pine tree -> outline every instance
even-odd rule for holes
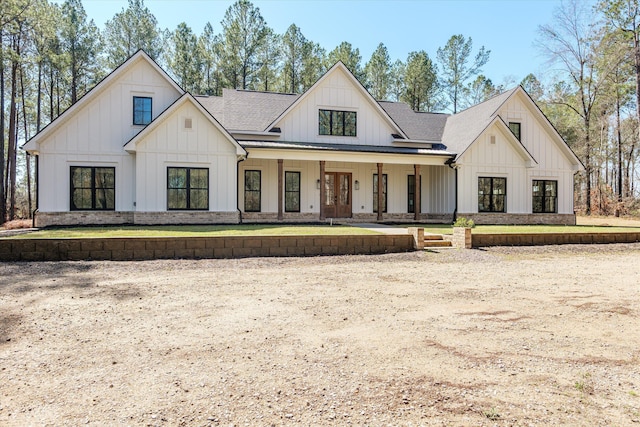
[[[350,43],[344,41],[328,54],[326,62],[327,64],[327,68],[332,66],[340,60],[360,82],[364,82],[365,76],[361,64],[361,56],[358,47],[354,49]]]
[[[222,35],[221,66],[228,85],[233,88],[248,89],[259,67],[258,52],[265,42],[268,32],[267,26],[258,8],[254,7],[248,0],[238,0],[228,8],[222,21]]]
[[[303,70],[305,56],[309,48],[309,43],[300,30],[295,24],[291,24],[285,33],[282,38],[283,64],[283,79],[284,90],[291,93],[300,93],[302,85],[301,77]]]
[[[391,76],[391,66],[388,51],[384,44],[380,43],[365,66],[364,70],[366,77],[366,86],[374,98],[378,100],[384,100],[388,99]]]
[[[66,61],[70,75],[71,104],[74,104],[81,95],[88,90],[89,86],[97,81],[98,69],[95,64],[99,48],[99,32],[92,19],[87,22],[87,16],[80,0],[66,0],[62,6],[61,41],[62,47],[66,54]]]
[[[202,57],[197,38],[190,27],[182,21],[171,35],[170,39],[172,47],[168,50],[167,61],[169,71],[176,79],[179,85],[186,91],[193,93],[198,93],[200,89],[200,83],[202,79]]]
[[[128,7],[115,15],[111,20],[107,21],[103,33],[104,42],[106,47],[106,66],[109,70],[114,69],[139,50],[143,49],[154,61],[159,59],[163,49],[162,32],[158,29],[157,20],[144,4],[144,0],[129,0]]]
[[[219,38],[215,34],[211,23],[206,23],[203,33],[199,38],[198,43],[199,49],[202,56],[202,81],[201,85],[202,93],[208,95],[220,95],[222,91],[222,76],[219,69],[220,55],[220,43]]]
[[[437,109],[440,105],[440,101],[438,97],[438,83],[435,66],[425,51],[410,52],[407,59],[404,84],[405,89],[402,100],[410,105],[413,110],[431,112]]]
[[[458,107],[461,103],[466,82],[481,71],[481,67],[485,65],[489,59],[490,52],[482,46],[474,58],[471,58],[472,48],[472,40],[469,36],[466,40],[463,35],[454,35],[448,41],[444,47],[437,50],[437,59],[441,67],[442,88],[449,99],[452,110],[454,114],[458,111]]]

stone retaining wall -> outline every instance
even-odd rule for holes
[[[307,256],[357,254],[375,254],[414,251],[415,245],[413,235],[406,235],[353,235],[331,236],[248,236],[214,237],[146,238],[101,238],[79,239],[0,239],[0,261],[53,261],[76,260],[130,260],[222,258],[262,257],[275,256]]]
[[[507,225],[515,224],[524,225],[537,225],[541,224],[558,225],[576,225],[576,216],[573,214],[525,214],[503,213],[458,213],[457,216],[473,220],[477,224],[484,224]]]
[[[472,234],[472,245],[475,249],[477,247],[498,246],[527,246],[548,245],[571,244],[599,244],[622,243],[629,243],[640,242],[640,232],[623,232],[619,233],[549,233],[527,234]]]

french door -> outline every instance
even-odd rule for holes
[[[326,218],[350,218],[352,215],[352,203],[351,184],[352,174],[339,172],[325,172],[324,183],[325,188],[324,213]]]

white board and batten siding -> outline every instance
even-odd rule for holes
[[[236,146],[197,108],[191,102],[186,102],[162,120],[162,122],[136,143],[136,211],[145,212],[167,211],[167,167],[205,168],[209,169],[209,211],[220,212],[232,212],[237,210],[236,195],[236,169],[237,163]]]
[[[53,123],[53,131],[39,146],[40,165],[39,174],[39,210],[46,212],[61,212],[70,210],[70,166],[96,166],[115,167],[116,195],[116,211],[133,211],[135,158],[122,149],[125,143],[143,129],[143,126],[133,126],[133,96],[152,97],[152,115],[154,119],[181,95],[160,73],[146,61],[140,60],[128,66],[116,80],[95,88],[96,94],[89,92],[86,105],[74,111],[69,111],[70,117],[59,117],[60,123]]]
[[[292,141],[302,141],[316,143],[347,144],[356,145],[391,145],[392,138],[390,134],[398,132],[383,118],[380,112],[355,85],[342,69],[337,68],[302,98],[298,104],[274,125],[281,128],[281,140]],[[355,137],[319,135],[319,109],[357,112],[357,129]]]
[[[521,142],[537,163],[527,168],[525,159],[508,140],[504,132],[495,124],[484,131],[457,162],[460,166],[459,171],[459,212],[478,213],[477,197],[479,177],[498,177],[507,179],[507,213],[532,214],[532,182],[537,179],[558,180],[558,214],[573,214],[573,176],[575,167],[558,145],[558,143],[549,132],[548,125],[540,122],[520,97],[525,95],[519,94],[504,104],[498,112],[505,123],[516,122],[521,123]]]
[[[455,182],[453,170],[446,166],[421,166],[422,181],[421,196],[423,213],[445,214],[453,212],[455,205]],[[365,163],[327,161],[325,167],[327,171],[350,173],[352,177],[352,210],[354,214],[373,212],[373,180],[378,168],[375,164]],[[278,196],[277,179],[278,167],[277,160],[257,159],[249,157],[246,161],[240,162],[240,180],[238,197],[241,209],[244,209],[244,170],[257,170],[261,172],[261,213],[278,213]],[[283,160],[283,171],[300,172],[300,205],[301,213],[320,213],[320,191],[317,187],[320,171],[318,161]],[[387,175],[387,213],[406,213],[408,208],[408,176],[414,174],[413,165],[384,164],[382,173]],[[355,189],[355,180],[359,181],[359,189]]]

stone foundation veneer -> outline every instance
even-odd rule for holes
[[[178,211],[156,212],[86,211],[60,212],[42,212],[38,211],[35,216],[34,225],[39,228],[51,226],[105,225],[125,225],[129,224],[154,225],[207,224],[236,224],[240,221],[238,211],[227,212],[193,211],[194,212]]]
[[[575,214],[521,214],[499,213],[457,213],[458,218],[462,217],[473,220],[477,224],[483,224],[508,225],[512,224],[529,225],[543,224],[548,225],[576,225],[576,218]]]

